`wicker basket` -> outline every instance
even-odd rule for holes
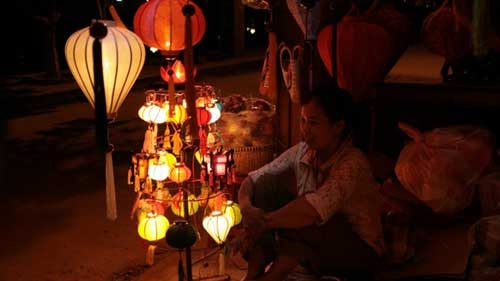
[[[244,176],[249,172],[259,168],[274,159],[275,150],[273,145],[267,145],[265,146],[260,146],[238,147],[234,148],[234,155],[236,174],[240,176]]]

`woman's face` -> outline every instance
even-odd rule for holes
[[[330,147],[336,145],[340,139],[344,122],[342,121],[336,122],[332,124],[328,119],[323,110],[318,104],[317,100],[313,100],[301,107],[301,116],[300,127],[303,139],[308,145],[310,147],[318,151],[326,150]]]

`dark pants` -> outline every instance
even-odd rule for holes
[[[263,248],[268,250],[266,254],[266,260],[271,261],[277,255],[281,255],[297,257],[301,265],[319,275],[351,276],[360,274],[364,276],[375,268],[379,259],[377,253],[353,231],[351,225],[343,214],[336,214],[323,225],[314,225],[296,229],[278,229],[274,232],[263,235],[258,241]],[[296,198],[296,186],[293,180],[293,176],[289,173],[278,176],[263,176],[255,182],[253,202],[254,206],[261,208],[268,212],[278,209]]]

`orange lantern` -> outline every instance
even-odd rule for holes
[[[135,13],[133,23],[134,32],[139,36],[146,45],[166,52],[174,53],[185,49],[185,17],[182,10],[186,4],[186,0],[151,0],[142,4]],[[202,39],[206,29],[206,24],[204,16],[200,8],[192,2],[188,4],[194,7],[194,13],[191,17],[191,24],[192,44],[195,45]]]
[[[179,184],[183,183],[191,177],[191,172],[189,168],[185,166],[186,165],[182,162],[175,164],[170,173],[170,174],[169,178],[173,181]]]

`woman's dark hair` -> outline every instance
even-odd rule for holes
[[[301,105],[309,104],[312,101],[316,101],[332,124],[338,121],[343,120],[345,124],[343,135],[344,137],[350,134],[354,125],[354,103],[351,94],[347,91],[329,82],[321,83],[307,95],[304,95],[301,100]]]

